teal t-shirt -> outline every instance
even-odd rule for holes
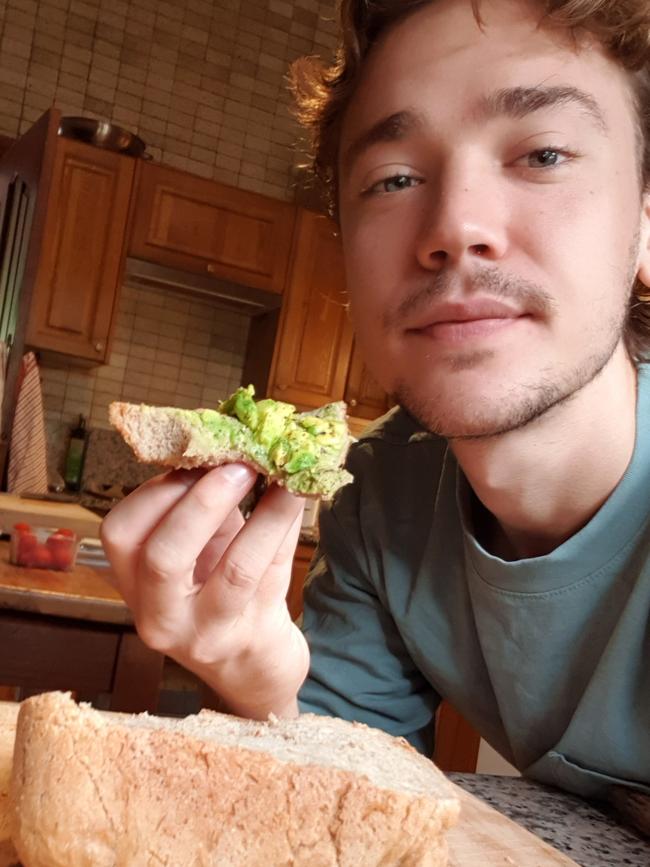
[[[310,674],[300,693],[301,709],[358,720],[405,737],[421,749],[428,750],[425,734],[440,698],[448,699],[498,752],[528,776],[586,796],[605,797],[611,783],[624,784],[650,794],[650,365],[639,368],[635,451],[628,470],[609,498],[584,528],[547,556],[508,562],[489,554],[473,537],[471,519],[471,489],[445,441],[424,431],[402,410],[393,411],[353,448],[348,463],[356,478],[321,515],[321,541],[305,596],[304,630],[313,654]]]

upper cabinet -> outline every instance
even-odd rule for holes
[[[43,205],[46,209],[45,226],[31,302],[26,334],[26,344],[95,362],[104,362],[107,357],[110,332],[121,277],[123,246],[135,167],[135,159],[64,138],[57,137],[49,191]]]
[[[352,351],[345,390],[344,399],[348,405],[350,415],[358,419],[372,420],[384,414],[390,407],[390,402],[387,394],[375,381],[370,375],[361,358],[355,345]]]
[[[291,204],[208,180],[165,166],[143,163],[139,168],[132,227],[129,243],[129,255],[170,267],[225,279],[257,288],[282,293],[285,284],[296,208]]]
[[[269,396],[307,408],[338,400],[348,401],[350,415],[362,419],[375,419],[389,408],[387,396],[371,378],[353,346],[353,334],[348,315],[342,247],[333,223],[323,216],[307,210],[300,210],[298,215],[290,270],[268,388]]]
[[[346,309],[345,282],[342,252],[332,224],[326,217],[302,209],[298,215],[292,257],[270,381],[269,394],[274,398],[307,407],[315,407],[327,402],[343,399],[353,336]]]
[[[11,344],[13,363],[26,347],[57,352],[69,357],[99,363],[105,361],[121,275],[123,249],[136,160],[58,136],[60,113],[53,108],[8,149],[0,161],[0,197],[3,211],[0,246],[0,307],[4,312],[9,304],[18,313],[13,336],[1,336]]]

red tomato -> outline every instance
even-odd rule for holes
[[[76,533],[72,530],[68,528],[61,528],[57,530],[57,535],[60,535],[65,536],[69,538],[74,538]]]
[[[16,543],[16,552],[17,560],[19,565],[31,565],[27,560],[31,560],[32,553],[37,548],[38,544],[36,535],[32,533],[21,533]]]
[[[70,537],[57,533],[50,536],[47,540],[46,545],[52,554],[53,565],[55,568],[64,570],[69,569],[72,564],[74,549],[74,540]]]
[[[52,567],[53,563],[53,555],[49,548],[45,545],[40,544],[30,553],[31,565],[37,568],[43,568],[47,569]]]
[[[24,522],[19,522],[14,525],[13,529],[20,533],[20,534],[25,533],[31,533],[32,529],[30,525]]]

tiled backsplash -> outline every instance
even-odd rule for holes
[[[333,0],[116,0],[4,0],[0,5],[0,133],[13,136],[25,131],[53,103],[65,114],[104,117],[141,135],[155,158],[182,169],[281,199],[292,199],[292,173],[298,129],[288,110],[290,101],[285,78],[289,63],[300,55],[317,54],[330,60],[334,45]]]
[[[212,406],[240,385],[250,319],[246,314],[161,290],[125,285],[121,294],[109,364],[86,369],[70,363],[55,367],[49,359],[41,367],[46,420],[50,423],[72,424],[81,413],[88,418],[91,427],[108,428],[107,407],[112,399],[187,407]]]

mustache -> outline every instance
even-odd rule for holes
[[[427,282],[411,291],[394,309],[385,312],[383,319],[384,329],[388,331],[425,312],[434,303],[448,298],[453,295],[457,299],[463,295],[467,300],[476,294],[486,294],[491,297],[513,302],[515,306],[532,314],[549,315],[555,307],[555,300],[542,286],[526,279],[505,274],[492,267],[483,267],[474,272],[469,280],[460,278],[451,272],[443,270],[427,276]]]

